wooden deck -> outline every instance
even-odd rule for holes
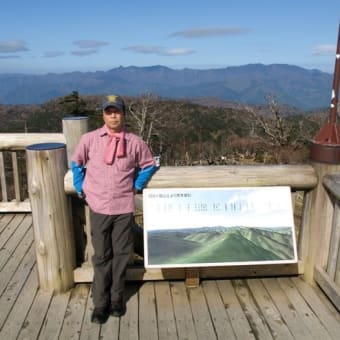
[[[267,279],[203,280],[198,288],[186,288],[183,281],[129,282],[127,294],[127,313],[121,318],[110,318],[105,325],[100,326],[90,323],[90,316],[92,309],[91,284],[77,284],[73,290],[64,294],[56,295],[40,290],[38,286],[33,239],[32,218],[30,214],[1,214],[0,222],[0,339],[151,339],[197,339],[201,340],[218,339],[339,339],[340,329],[340,315],[319,289],[308,285],[299,277],[272,278]]]

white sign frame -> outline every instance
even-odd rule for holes
[[[144,189],[143,194],[144,261],[146,268],[169,268],[192,267],[248,265],[259,264],[297,263],[297,255],[294,221],[290,187],[283,186],[273,187],[201,188]]]

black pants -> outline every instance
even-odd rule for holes
[[[122,298],[125,286],[125,278],[126,270],[133,246],[132,227],[134,219],[133,213],[118,215],[105,215],[96,213],[90,210],[90,217],[92,241],[94,252],[92,259],[94,272],[94,276],[92,288],[93,303],[95,307],[102,307],[106,306],[112,301],[116,301]]]

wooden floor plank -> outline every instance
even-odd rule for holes
[[[152,339],[157,340],[158,338],[157,320],[156,313],[156,308],[154,286],[154,282],[146,282],[140,287],[139,294],[139,335],[141,340],[148,339]]]
[[[0,235],[0,249],[4,246],[13,233],[14,233],[18,226],[24,218],[25,216],[25,214],[16,214],[6,226],[6,227]]]
[[[201,286],[193,288],[188,289],[189,299],[191,306],[194,321],[197,335],[198,339],[217,339],[214,328],[205,298]]]
[[[253,299],[252,295],[245,281],[246,280],[234,280],[233,283],[236,294],[241,304],[250,325],[252,329],[253,333],[257,339],[272,339],[272,336],[264,317]]]
[[[280,313],[276,307],[269,294],[266,290],[262,283],[260,279],[248,279],[247,283],[257,304],[265,318],[274,339],[283,339],[281,340],[295,339],[286,325]]]
[[[106,323],[102,325],[101,326],[100,336],[99,340],[118,340],[119,338],[120,324],[120,318],[114,317],[110,317]]]
[[[34,230],[30,229],[25,236],[21,241],[15,248],[15,250],[10,257],[7,262],[1,270],[0,275],[0,296],[6,288],[18,267],[19,267],[21,262],[28,251],[33,244],[33,231]]]
[[[66,311],[63,324],[61,330],[60,335],[60,339],[78,339],[81,330],[85,312],[85,308],[87,300],[89,293],[89,284],[80,284],[75,286],[72,290],[71,295]]]
[[[37,339],[38,337],[43,323],[52,297],[52,292],[47,292],[42,290],[38,290],[38,291],[28,315],[24,321],[23,326],[18,336],[17,340],[32,339]]]
[[[281,288],[282,288],[300,317],[315,339],[329,340],[331,337],[327,330],[323,326],[317,317],[314,313],[310,308],[297,289],[292,281],[288,278],[279,278],[277,280]]]
[[[292,334],[296,339],[338,339],[340,332],[340,315],[323,294],[318,286],[312,287],[299,278],[287,278],[228,280],[203,280],[198,288],[188,288],[183,281],[171,281],[127,282],[127,310],[125,315],[119,318],[110,317],[106,324],[100,326],[91,322],[91,316],[93,305],[89,284],[76,285],[74,289],[64,294],[53,295],[39,290],[35,262],[35,253],[31,215],[22,214],[18,217],[8,214],[0,216],[0,241],[4,249],[0,250],[0,338],[5,340],[86,339],[96,340],[143,339],[190,340],[233,339],[245,340],[264,339],[290,339]]]
[[[2,232],[7,226],[11,221],[14,218],[15,214],[0,214],[1,219],[0,220],[0,235]]]
[[[18,268],[16,272],[11,279],[6,288],[3,292],[0,298],[0,329],[3,327],[4,323],[14,304],[17,299],[20,295],[21,290],[31,272],[32,269],[35,263],[35,252],[33,244],[23,259]]]
[[[231,282],[230,280],[218,280],[217,283],[218,288],[227,313],[237,339],[248,340],[254,340],[255,338],[246,316],[238,300]]]
[[[32,227],[32,219],[30,215],[26,215],[24,219],[22,221],[17,227],[14,232],[7,241],[5,245],[3,245],[0,249],[0,269],[1,271],[3,267],[16,249],[18,244],[19,244],[22,239],[29,230],[29,229],[32,230],[31,225]]]
[[[189,302],[184,282],[180,281],[170,283],[170,286],[173,304],[176,324],[178,339],[183,340],[197,340],[196,332],[192,315],[191,307]]]
[[[298,313],[284,292],[279,285],[276,279],[263,279],[262,281],[268,292],[275,304],[293,336],[298,339],[302,339],[309,340],[313,338],[312,335],[308,329],[304,324]]]
[[[59,339],[59,336],[68,304],[71,295],[71,291],[62,294],[58,294],[53,296],[50,304],[39,335],[39,340]]]
[[[100,325],[91,322],[91,315],[93,311],[94,305],[93,307],[93,302],[91,294],[91,287],[90,289],[85,308],[84,318],[80,336],[80,340],[97,340],[99,339],[100,331]]]
[[[340,323],[337,319],[335,315],[338,312],[335,310],[332,312],[323,304],[321,300],[315,292],[311,286],[310,286],[302,280],[298,278],[292,278],[292,280],[298,289],[301,294],[308,303],[333,339],[338,339],[340,332]]]
[[[34,298],[38,290],[38,283],[36,267],[34,266],[27,279],[27,280],[23,286],[22,290],[18,296],[17,300],[7,318],[6,322],[0,332],[0,339],[16,339],[21,329],[28,312],[31,307]]]
[[[138,293],[132,285],[127,286],[127,294],[129,298],[126,304],[126,314],[121,317],[120,322],[120,339],[133,340],[138,340],[139,336],[138,323]]]
[[[208,305],[216,334],[218,339],[236,339],[229,318],[228,314],[226,312],[225,307],[220,295],[215,280],[206,280],[201,283],[202,288],[204,292]]]
[[[158,332],[160,340],[173,340],[177,339],[176,323],[175,323],[173,307],[172,299],[170,289],[169,283],[166,281],[163,282],[161,281],[155,283],[155,292],[156,300]]]

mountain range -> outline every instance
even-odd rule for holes
[[[54,98],[67,95],[74,91],[78,91],[80,95],[98,95],[110,93],[118,93],[124,96],[137,96],[150,92],[161,97],[177,99],[210,97],[233,102],[256,105],[266,103],[266,95],[273,95],[279,103],[305,110],[325,107],[329,106],[331,97],[332,75],[315,69],[310,70],[292,65],[282,64],[265,65],[261,64],[249,64],[242,66],[201,70],[185,68],[179,70],[161,66],[138,67],[134,66],[124,67],[120,66],[107,71],[60,73],[62,74],[51,73],[40,75],[16,74],[0,74],[0,104],[40,104]]]
[[[176,229],[161,229],[147,231],[147,239],[149,259],[148,263],[152,265],[167,264],[209,263],[228,262],[262,261],[281,260],[294,260],[294,248],[292,235],[292,231],[290,227],[276,227],[270,228],[238,226],[232,227],[217,227],[204,227]]]

